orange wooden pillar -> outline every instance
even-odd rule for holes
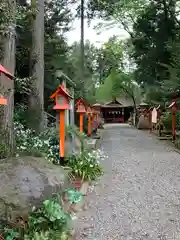
[[[59,144],[60,142],[59,146],[60,145],[59,149],[60,159],[63,159],[65,155],[65,110],[60,110],[59,127]]]
[[[0,64],[0,73],[2,73],[7,77],[12,80],[13,80],[14,76],[9,72],[8,73],[7,69]],[[5,98],[1,95],[0,96],[0,105],[7,105],[8,103],[7,99]]]
[[[70,94],[68,93],[67,89],[65,89],[64,85],[60,85],[56,91],[56,92],[52,94],[50,98],[53,99],[55,99],[55,103],[56,105],[52,108],[55,110],[59,111],[59,151],[60,159],[59,164],[64,165],[65,163],[64,159],[65,155],[65,110],[69,110],[70,108],[69,102],[72,98]]]
[[[84,115],[81,111],[80,113],[80,133],[83,133],[83,115]]]
[[[91,136],[91,116],[92,115],[88,114],[88,136]]]
[[[87,109],[88,123],[88,135],[90,138],[91,134],[91,130],[92,126],[91,119],[92,111],[90,106],[89,105]]]
[[[176,101],[175,101],[171,103],[169,107],[168,107],[172,114],[172,136],[173,142],[176,138],[176,113],[178,109],[178,107]]]
[[[77,111],[80,115],[79,121],[80,119],[79,125],[79,129],[80,133],[83,133],[83,122],[84,114],[86,113],[85,102],[82,98],[80,99],[76,102],[77,110]]]
[[[100,123],[100,116],[101,108],[101,104],[97,103],[93,105],[94,120],[95,123],[96,121],[96,128],[98,128]]]
[[[176,113],[174,112],[172,112],[172,135],[174,141],[176,137]]]
[[[95,115],[94,108],[92,111],[92,118],[91,125],[92,129],[94,129]]]
[[[7,105],[7,99],[0,95],[0,105]]]

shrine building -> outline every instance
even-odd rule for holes
[[[130,117],[134,110],[134,106],[133,102],[129,99],[125,98],[116,98],[110,102],[104,103],[106,104],[101,105],[101,109],[102,115],[104,119],[105,123],[126,123]]]

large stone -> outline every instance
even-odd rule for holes
[[[13,219],[20,214],[26,214],[34,206],[39,206],[42,204],[43,200],[51,198],[53,194],[59,193],[63,185],[67,179],[67,174],[60,166],[56,166],[50,163],[48,163],[44,158],[25,157],[23,159],[19,158],[1,160],[0,165],[0,213],[1,217],[6,215]]]
[[[80,139],[76,136],[74,134],[73,138],[69,137],[66,137],[65,144],[65,152],[69,154],[73,153],[74,152],[80,152],[81,148],[81,143]]]
[[[149,129],[150,127],[149,121],[148,117],[145,116],[144,118],[144,115],[141,115],[139,118],[139,120],[137,126],[138,129]]]

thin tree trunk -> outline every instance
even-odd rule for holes
[[[6,135],[4,135],[6,141],[7,141],[9,152],[12,150],[14,137],[13,123],[14,105],[14,80],[12,80],[8,78],[2,74],[0,78],[0,93],[4,95],[4,97],[6,97],[8,101],[8,105],[6,106],[1,106],[1,117],[0,115],[1,121],[1,130],[6,130]],[[15,68],[15,19],[16,1],[14,0],[7,0],[8,8],[9,6],[11,10],[10,15],[9,26],[7,30],[7,33],[4,39],[4,54],[2,62],[5,68],[14,76]]]
[[[44,127],[44,0],[31,0],[31,5],[34,12],[34,18],[32,24],[32,45],[31,64],[32,80],[31,91],[31,95],[29,99],[29,126],[39,132],[43,131]]]
[[[81,0],[81,37],[80,44],[81,42],[80,46],[81,56],[80,62],[81,60],[81,80],[83,85],[84,83],[84,0]]]

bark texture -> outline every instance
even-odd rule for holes
[[[29,99],[29,125],[37,131],[40,132],[43,130],[44,126],[44,0],[31,0],[31,3],[32,9],[34,13],[32,24],[32,45],[31,66],[32,76],[31,95]]]

